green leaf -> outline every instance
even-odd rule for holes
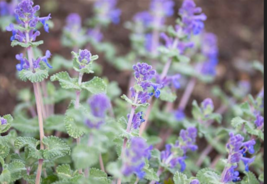
[[[30,42],[30,44],[32,47],[36,47],[44,43],[43,40],[39,40],[41,41],[34,42]]]
[[[45,127],[44,125],[45,130],[54,130],[62,132],[66,132],[65,126],[64,123],[64,116],[62,115],[53,115],[49,117],[45,120]]]
[[[26,170],[24,163],[18,160],[15,160],[9,164],[8,165],[8,170],[10,171],[11,177],[10,181],[13,182],[21,178],[22,178],[23,172],[24,171]]]
[[[258,70],[262,73],[264,73],[264,67],[262,63],[258,61],[253,61],[252,65],[254,69],[255,68],[257,70]]]
[[[10,151],[9,147],[6,145],[4,145],[0,144],[0,158],[6,158],[8,155]]]
[[[255,176],[252,172],[245,172],[246,175],[242,181],[241,184],[259,184],[259,182]]]
[[[173,179],[174,183],[175,184],[189,184],[189,180],[188,180],[186,175],[180,172],[176,172],[174,175]]]
[[[39,127],[38,120],[37,118],[29,119],[26,118],[21,115],[17,115],[19,116],[15,116],[14,121],[12,125],[12,127],[13,127],[19,131],[21,132],[30,133],[38,133],[39,131]]]
[[[42,82],[43,80],[48,78],[49,74],[48,75],[48,70],[46,69],[41,69],[37,68],[37,70],[36,68],[34,73],[32,70],[25,70],[25,69],[19,72],[19,77],[21,80],[26,81],[27,79],[33,83]]]
[[[65,127],[68,134],[72,137],[76,139],[82,136],[83,134],[84,136],[85,130],[83,126],[79,126],[79,125],[75,119],[71,116],[66,116],[64,120],[65,124]]]
[[[264,174],[260,174],[258,179],[262,182],[264,182]]]
[[[73,161],[74,159],[74,164],[76,169],[83,169],[88,168],[94,165],[98,162],[98,152],[96,150],[89,147],[85,145],[78,145],[73,149],[72,156]]]
[[[107,174],[101,170],[95,168],[91,168],[89,172],[89,177],[102,178],[106,178],[107,176]]]
[[[9,170],[7,169],[3,169],[2,173],[0,175],[0,183],[3,184],[9,184],[11,179],[11,174]]]
[[[157,177],[157,174],[154,170],[154,169],[146,167],[142,169],[144,170],[143,171],[147,174],[145,174],[145,179],[149,180],[150,181],[159,181],[160,180],[158,175]]]
[[[211,169],[207,168],[203,168],[205,169],[201,169],[197,174],[197,178],[201,184],[203,183],[204,184],[221,184],[220,179],[221,179],[219,174],[215,171]]]
[[[177,96],[172,92],[170,88],[166,87],[164,88],[161,90],[160,89],[161,94],[160,92],[160,97],[159,97],[162,101],[173,102],[176,100]]]
[[[71,89],[80,90],[81,88],[78,83],[78,81],[79,80],[70,78],[69,74],[66,72],[60,72],[56,74],[55,74],[50,78],[52,82],[53,81],[59,81],[61,87],[65,89]]]
[[[0,124],[0,134],[3,133],[7,132],[10,128],[11,126],[12,121],[13,123],[13,118],[9,113],[8,115],[4,115],[3,117],[0,116],[0,121],[1,119],[2,118],[6,120],[6,124]]]
[[[245,120],[240,117],[234,117],[236,118],[232,119],[231,124],[234,128],[240,128],[243,124],[247,122],[246,120]]]
[[[63,180],[65,179],[69,179],[72,178],[72,171],[70,167],[70,165],[66,164],[62,164],[64,165],[61,165],[56,168],[56,172],[59,178]]]
[[[94,77],[93,79],[87,82],[83,82],[81,86],[84,89],[88,91],[93,94],[104,93],[106,92],[107,84],[102,79],[98,77]]]
[[[30,43],[23,43],[16,40],[13,40],[11,43],[11,45],[12,47],[17,46],[18,46],[18,45],[22,47],[27,48],[30,46]]]
[[[28,153],[27,158],[32,158],[41,159],[43,158],[42,155],[41,151],[37,149],[37,147],[40,143],[40,141],[35,139],[31,137],[17,137],[14,143],[15,148],[19,150],[20,149],[24,147],[28,148],[29,150],[29,155]]]
[[[43,140],[43,142],[46,147],[46,148],[43,152],[43,154],[44,158],[50,160],[54,160],[60,157],[62,157],[66,155],[70,154],[70,148],[63,140],[59,138],[54,136],[49,136],[51,137],[45,137]]]
[[[143,104],[139,104],[135,103],[125,95],[122,95],[121,98],[125,100],[125,101],[129,103],[133,106],[140,107],[146,107],[150,104],[147,103]]]

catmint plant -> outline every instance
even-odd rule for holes
[[[246,156],[246,152],[248,152],[253,155],[254,151],[255,140],[251,140],[243,143],[244,139],[241,135],[235,135],[232,133],[230,133],[230,137],[229,142],[226,146],[229,154],[227,161],[230,167],[226,167],[223,172],[222,175],[221,181],[224,183],[235,182],[240,180],[239,173],[236,169],[238,167],[238,163],[241,161],[244,163],[245,167],[245,171],[249,172],[249,164],[253,162],[255,158],[247,158]]]
[[[151,0],[148,5],[148,9],[135,13],[131,21],[122,22],[123,10],[119,9],[117,0],[98,0],[93,3],[83,3],[94,12],[91,18],[70,12],[62,25],[61,45],[72,50],[72,61],[65,56],[54,53],[53,49],[42,51],[37,47],[44,42],[38,40],[41,33],[40,27],[47,33],[52,26],[50,14],[44,17],[39,16],[40,5],[34,5],[33,0],[0,1],[0,25],[10,32],[11,46],[20,46],[24,49],[14,56],[14,67],[17,73],[17,77],[24,81],[33,83],[33,93],[30,88],[21,89],[17,95],[18,103],[13,112],[13,116],[7,114],[0,117],[0,183],[38,183],[60,184],[64,183],[91,184],[123,184],[130,183],[135,184],[156,183],[193,184],[260,183],[264,183],[263,145],[264,137],[264,88],[260,89],[256,96],[249,80],[227,80],[224,86],[216,86],[212,84],[217,75],[217,69],[219,54],[218,37],[204,28],[207,17],[200,7],[192,0],[183,0],[180,9],[176,10],[176,2],[172,0]],[[123,55],[115,49],[120,47],[113,41],[107,42],[106,35],[110,24],[115,29],[123,24],[130,32],[129,38],[131,49]],[[125,83],[118,83],[102,75],[102,70],[108,72],[113,70],[106,67],[114,67]],[[264,72],[262,64],[252,61],[249,69]],[[173,25],[168,24],[168,19],[176,15],[178,17]],[[206,93],[202,93],[197,90],[205,87]],[[98,65],[98,54],[101,60]],[[121,95],[122,90],[125,94]]]

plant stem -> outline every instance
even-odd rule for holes
[[[162,173],[164,169],[161,167],[160,166],[157,172],[157,175],[159,178]],[[155,184],[156,182],[157,181],[152,181],[148,184]]]
[[[103,160],[102,155],[100,152],[99,157],[99,161],[101,169],[104,173],[105,171],[106,173]]]
[[[43,142],[42,141],[44,137],[43,121],[42,110],[42,105],[41,99],[42,99],[40,95],[41,95],[40,86],[37,84],[39,83],[33,83],[33,85],[35,97],[37,109],[38,119],[39,125],[40,143],[40,149],[43,150],[44,148]],[[38,169],[37,171],[35,183],[38,184],[39,184],[41,179],[42,169],[43,159],[39,159],[38,165]],[[31,68],[32,70],[33,68],[33,57],[34,59],[32,47],[29,47],[27,50],[28,57]],[[30,35],[26,34],[26,38],[28,36]]]
[[[178,107],[180,110],[184,110],[192,93],[196,83],[196,78],[192,77],[194,78],[191,78],[184,92]]]
[[[134,184],[138,184],[139,180],[138,176]]]
[[[134,105],[133,107],[132,105],[131,110],[129,118],[127,125],[127,127],[126,131],[129,132],[131,131],[132,121],[135,111],[136,107]],[[121,157],[125,156],[124,155],[124,151],[127,145],[127,138],[124,138],[124,140],[121,153]],[[136,104],[137,102],[139,93],[136,93],[135,96],[134,103]],[[117,184],[121,184],[121,179],[119,178],[117,182]]]
[[[79,108],[80,102],[80,97],[81,91],[77,90],[79,91],[76,91],[76,95],[75,106],[76,109]],[[83,73],[79,73],[78,84],[81,85],[83,76]]]

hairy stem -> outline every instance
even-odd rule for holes
[[[42,110],[42,104],[41,99],[42,101],[40,87],[38,83],[33,83],[34,92],[35,96],[37,110],[39,126],[40,142],[40,149],[43,150],[44,148],[43,142],[42,141],[44,137],[43,121]],[[38,163],[38,169],[37,171],[35,183],[38,184],[39,184],[41,179],[42,169],[43,160],[41,158]],[[29,47],[27,50],[28,57],[31,68],[32,67],[31,69],[33,69],[33,57],[34,59],[32,47]],[[26,35],[28,35],[27,33]]]
[[[134,105],[133,107],[132,105],[130,114],[129,119],[127,124],[127,128],[126,131],[129,132],[131,131],[132,121],[135,111],[136,107]],[[124,155],[124,150],[126,149],[127,143],[127,138],[124,138],[123,147],[122,146],[121,157],[125,156]],[[136,104],[137,102],[139,93],[136,93],[135,96],[134,103]],[[121,179],[118,179],[117,184],[121,184]]]

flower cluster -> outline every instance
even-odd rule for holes
[[[103,118],[104,119],[105,118],[107,110],[111,107],[110,101],[106,95],[104,94],[96,94],[98,95],[93,95],[88,101],[88,103],[90,107],[92,115],[97,118],[102,119],[96,122],[92,120],[87,119],[85,123],[89,128],[94,128],[98,129],[104,122]]]
[[[201,110],[204,116],[206,117],[210,115],[213,111],[214,109],[214,107],[212,99],[208,98],[204,100],[201,104]]]
[[[151,10],[153,15],[157,17],[165,17],[165,16],[169,17],[173,15],[174,13],[173,6],[174,8],[174,2],[171,0],[152,0],[151,4],[150,5],[150,10]]]
[[[186,166],[185,161],[184,161],[186,158],[186,154],[189,150],[194,151],[198,149],[198,148],[195,144],[196,139],[197,135],[197,129],[193,127],[191,127],[186,130],[181,130],[180,135],[180,140],[176,141],[175,145],[172,145],[168,144],[165,146],[166,148],[165,150],[161,152],[161,156],[162,162],[168,165],[172,168],[176,167],[179,163],[180,165],[180,169],[182,173],[185,170]]]
[[[36,37],[40,35],[40,33],[36,28],[36,27],[38,23],[42,23],[46,32],[50,31],[49,30],[49,27],[47,23],[47,21],[51,18],[50,14],[46,17],[40,17],[36,16],[37,11],[41,8],[37,5],[33,6],[34,3],[30,0],[23,0],[16,6],[15,11],[15,15],[16,15],[19,26],[14,26],[16,25],[11,24],[6,28],[7,30],[12,32],[11,41],[15,41],[18,42],[23,45],[27,47],[30,47],[36,39]],[[40,57],[32,61],[28,60],[31,58],[26,59],[28,58],[23,57],[23,54],[16,55],[16,59],[20,61],[20,63],[16,67],[18,71],[20,71],[24,69],[31,69],[33,70],[40,67],[40,62],[43,61],[50,69],[51,67],[50,63],[49,65],[47,58],[48,59],[51,55],[50,51],[46,51],[46,55],[44,57]]]
[[[130,140],[130,147],[126,149],[123,157],[123,161],[122,172],[125,176],[129,176],[132,174],[136,174],[138,178],[142,179],[145,175],[145,171],[144,173],[143,168],[145,165],[145,161],[146,159],[150,159],[151,154],[152,146],[148,146],[145,141],[145,140],[140,137],[135,137]]]
[[[249,158],[245,157],[247,151],[251,154],[252,154],[256,151],[254,151],[255,140],[250,140],[246,142],[242,142],[245,140],[244,139],[241,135],[234,135],[233,133],[229,133],[230,137],[229,142],[226,146],[229,154],[228,158],[228,162],[231,166],[225,168],[223,173],[222,176],[222,181],[226,183],[228,182],[240,180],[239,176],[239,172],[235,170],[238,166],[238,164],[241,160],[245,165],[245,169],[248,173],[249,169],[249,164],[253,162],[254,160],[254,156],[253,158]]]
[[[139,128],[142,123],[146,121],[143,119],[143,112],[139,112],[135,114],[134,115],[132,119],[132,125],[134,129],[135,129]],[[128,118],[129,120],[129,116],[128,114]]]
[[[133,66],[134,72],[135,77],[137,85],[141,87],[143,89],[140,91],[138,93],[134,87],[131,87],[131,93],[132,97],[135,97],[137,94],[137,101],[141,103],[146,103],[149,98],[154,94],[154,92],[148,92],[148,88],[153,87],[155,91],[155,95],[157,97],[159,97],[160,93],[160,92],[158,89],[158,85],[152,83],[151,80],[156,74],[156,71],[152,69],[152,66],[151,66],[146,63],[137,63],[137,64]]]
[[[7,124],[7,120],[6,119],[1,117],[0,119],[1,125],[6,125]]]
[[[66,24],[64,29],[68,31],[71,35],[75,36],[79,34],[80,34],[81,28],[81,19],[80,15],[75,13],[72,13],[68,15],[66,19]]]
[[[87,34],[88,36],[96,42],[100,42],[103,38],[103,34],[98,30],[94,29],[88,29]]]
[[[257,115],[256,117],[255,124],[257,127],[258,128],[262,128],[264,124],[264,117],[260,116],[262,115]]]
[[[195,179],[191,181],[190,184],[200,184],[199,180]]]
[[[83,68],[90,63],[91,59],[91,52],[86,49],[82,50],[79,50],[79,54],[78,61],[79,59],[80,68]]]
[[[205,33],[203,34],[202,47],[202,54],[205,56],[206,60],[203,64],[202,69],[202,73],[208,75],[212,75],[213,77],[216,73],[216,68],[218,61],[218,51],[217,42],[217,38],[214,34],[210,33]]]
[[[204,29],[204,25],[203,21],[205,21],[207,17],[206,16],[204,13],[200,13],[202,12],[202,9],[200,7],[196,7],[196,5],[193,0],[184,0],[184,1],[181,8],[180,7],[179,13],[181,17],[183,25],[183,32],[188,35],[195,34],[193,35],[198,35]]]
[[[9,3],[8,3],[5,1],[1,1],[0,4],[0,17],[3,16],[12,16],[14,15],[14,11],[16,4],[19,4],[17,3],[21,0],[13,0]]]
[[[26,70],[30,69],[30,63],[28,59],[21,53],[22,54],[17,54],[16,57],[17,60],[21,62],[20,63],[16,65],[16,69],[19,71]],[[52,68],[52,67],[48,62],[48,58],[52,57],[51,56],[50,50],[49,52],[47,49],[45,56],[41,57],[39,57],[36,59],[32,61],[33,66],[33,70],[34,69],[40,68],[40,62],[43,61],[46,65],[47,66],[50,68]]]
[[[117,2],[117,0],[100,0],[96,2],[94,6],[97,13],[97,16],[102,20],[111,20],[114,24],[118,24],[120,22],[120,18],[121,12],[120,10],[116,8]]]

